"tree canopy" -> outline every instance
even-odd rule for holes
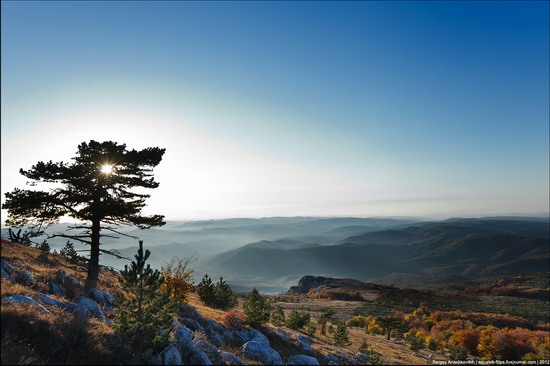
[[[101,230],[107,230],[116,234],[121,234],[115,229],[122,224],[129,224],[144,229],[165,224],[163,215],[146,216],[141,213],[149,194],[132,191],[133,188],[155,189],[160,184],[154,180],[152,170],[162,159],[165,149],[152,147],[141,150],[128,150],[125,145],[109,141],[101,142],[92,141],[80,143],[76,155],[71,162],[44,162],[40,161],[27,170],[20,169],[20,173],[29,179],[28,185],[35,187],[39,184],[50,185],[49,190],[29,189],[16,189],[6,194],[6,200],[3,207],[9,213],[5,225],[30,228],[40,234],[46,226],[59,222],[60,218],[66,215],[82,222],[71,229],[80,229],[79,234],[57,233],[49,237],[64,237],[90,245],[90,256],[86,288],[90,289],[96,286],[99,269],[99,253],[108,251],[100,249],[100,236],[117,237],[112,235],[101,234]]]

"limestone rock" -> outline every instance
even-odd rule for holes
[[[183,326],[184,325],[193,331],[197,331],[198,330],[202,332],[205,332],[205,329],[196,321],[192,319],[188,318],[178,318],[179,324],[180,322]]]
[[[287,365],[320,365],[317,359],[313,357],[305,355],[292,355],[294,356],[290,356],[287,362]]]
[[[11,303],[19,304],[24,305],[30,305],[38,308],[43,312],[47,314],[51,314],[51,312],[45,308],[45,307],[33,299],[31,297],[20,294],[15,294],[15,295],[4,297],[4,301]]]
[[[264,334],[259,331],[255,329],[247,329],[249,330],[244,329],[246,330],[237,331],[237,332],[246,342],[251,341],[257,342],[263,344],[270,347],[270,343],[268,339]]]
[[[30,286],[35,285],[36,281],[30,272],[23,270],[15,270],[13,273],[13,277],[17,283],[18,283]]]
[[[89,317],[95,317],[105,322],[106,318],[103,312],[99,306],[96,302],[86,297],[82,296],[77,299],[76,302],[77,307],[75,311],[77,315]]]
[[[206,340],[202,339],[197,339],[199,340],[195,340],[195,345],[196,349],[199,349],[203,351],[214,364],[222,364],[223,362],[222,356],[219,350],[212,344]]]
[[[208,357],[201,349],[197,348],[195,351],[190,354],[187,360],[187,363],[191,365],[214,365]]]
[[[12,278],[12,275],[14,271],[13,267],[4,259],[1,259],[0,268],[0,274],[1,278],[3,278],[7,279],[12,282],[16,281]]]
[[[270,347],[264,344],[254,341],[248,341],[243,347],[244,355],[252,360],[257,361],[265,365],[283,365],[282,359],[278,352],[274,350]]]
[[[60,301],[56,299],[42,293],[38,293],[36,296],[37,299],[42,302],[46,304],[51,305],[56,307],[74,312],[76,311],[78,307],[77,305],[73,303]]]
[[[239,357],[229,352],[221,352],[222,360],[226,365],[245,365],[244,361]]]
[[[164,349],[161,353],[162,361],[162,365],[183,365],[183,363],[181,355],[177,348],[174,344],[171,344],[171,345]]]
[[[60,269],[56,274],[54,280],[52,281],[60,284],[65,287],[71,288],[78,287],[79,285],[78,281],[73,277],[65,272],[65,271]]]
[[[194,351],[195,347],[193,341],[194,336],[193,331],[188,328],[184,326],[179,326],[174,332],[174,336],[176,340],[176,346],[179,351],[184,359],[185,359]]]
[[[99,290],[95,288],[92,288],[92,289],[88,291],[88,295],[90,295],[92,299],[103,305],[112,305],[115,299],[115,297],[107,292],[104,292]]]

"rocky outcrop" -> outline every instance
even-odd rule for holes
[[[213,365],[213,364],[206,354],[200,349],[197,348],[191,353],[187,359],[187,364],[192,365]]]
[[[75,313],[80,316],[91,317],[95,317],[105,322],[106,318],[102,310],[96,302],[86,297],[82,296],[76,299],[76,303],[77,307]]]
[[[253,341],[248,341],[243,347],[243,352],[246,357],[252,360],[257,361],[265,365],[283,365],[282,359],[279,353],[268,346],[264,344]]]
[[[320,365],[317,359],[313,357],[305,355],[293,355],[288,358],[287,365]]]
[[[198,348],[199,349],[203,352],[204,352],[211,362],[217,365],[221,364],[223,363],[223,359],[220,351],[212,344],[206,340],[202,339],[197,339],[199,340],[195,340],[195,352]]]
[[[245,365],[244,361],[239,357],[229,352],[221,352],[222,360],[224,364],[229,365]]]
[[[1,259],[0,262],[0,274],[1,278],[4,278],[12,282],[16,282],[15,281],[12,276],[15,270],[13,268],[5,259]]]
[[[182,360],[181,355],[177,347],[173,344],[171,344],[161,352],[162,361],[162,365],[182,365],[184,364]]]
[[[267,337],[262,333],[255,329],[247,329],[249,330],[243,329],[245,330],[237,331],[237,333],[244,339],[246,343],[247,342],[251,341],[263,344],[269,347],[270,343]]]
[[[188,328],[184,326],[180,326],[174,331],[174,335],[176,342],[176,346],[181,355],[182,358],[186,360],[189,356],[194,350],[195,346],[193,342],[194,333]]]
[[[78,307],[77,305],[73,303],[60,301],[49,296],[41,293],[38,293],[36,296],[37,300],[41,301],[42,303],[56,307],[61,309],[68,310],[72,312],[76,311]]]
[[[307,293],[312,289],[326,284],[329,282],[329,279],[324,277],[318,276],[312,276],[308,275],[303,277],[299,280],[298,285],[290,287],[289,293],[294,293],[298,294]]]
[[[46,314],[51,314],[51,312],[42,305],[32,298],[28,296],[20,294],[14,294],[16,295],[8,296],[4,297],[3,300],[9,303],[19,304],[22,305],[28,305],[36,307]]]
[[[107,292],[104,292],[99,290],[95,288],[92,288],[92,289],[88,291],[88,295],[97,302],[105,306],[109,307],[113,305],[115,298],[115,297]]]

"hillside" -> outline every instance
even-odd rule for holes
[[[280,355],[283,364],[302,354],[304,360],[316,359],[323,365],[332,361],[340,364],[361,364],[364,357],[357,354],[360,341],[366,340],[372,349],[382,354],[383,363],[394,364],[424,364],[430,352],[424,351],[412,354],[406,345],[387,340],[381,335],[370,335],[351,329],[352,342],[346,346],[335,346],[330,337],[317,334],[306,335],[306,329],[293,330],[283,325],[278,327],[271,323],[254,330],[245,326],[227,327],[221,322],[224,312],[204,305],[195,292],[191,293],[187,305],[179,307],[177,320],[173,324],[173,328],[165,330],[171,334],[173,344],[164,349],[150,350],[143,354],[131,354],[119,340],[112,321],[117,319],[117,309],[113,305],[112,295],[121,291],[117,272],[103,269],[100,275],[98,290],[92,299],[84,294],[82,287],[86,273],[84,263],[69,264],[61,256],[50,254],[41,257],[38,249],[2,240],[1,247],[2,269],[1,306],[2,328],[2,364],[162,364],[174,364],[174,357],[186,357],[187,363],[198,364],[232,364],[241,362],[245,364],[268,364],[247,353],[245,345],[252,341],[263,344],[263,348]],[[323,300],[322,306],[337,306],[342,302],[328,300]],[[435,354],[437,359],[446,360],[445,354]],[[240,294],[238,307],[240,310],[244,295]]]
[[[369,232],[339,240],[336,244],[319,246],[265,245],[250,245],[215,255],[200,262],[202,270],[214,274],[222,273],[229,279],[239,285],[246,286],[247,282],[276,284],[289,287],[296,278],[313,273],[326,276],[355,278],[360,280],[390,284],[397,283],[401,286],[410,286],[457,283],[472,280],[524,273],[546,272],[550,270],[550,252],[549,225],[547,221],[468,219],[456,219],[444,222],[418,224],[403,227]]]

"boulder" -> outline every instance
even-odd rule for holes
[[[176,340],[176,346],[184,360],[194,351],[195,347],[193,341],[194,334],[192,330],[184,326],[179,326],[174,332],[174,336]]]
[[[1,278],[4,278],[12,282],[14,282],[12,275],[14,271],[13,267],[4,259],[1,259],[0,264],[0,274]]]
[[[196,321],[192,319],[188,318],[178,318],[179,323],[186,326],[187,327],[193,331],[197,331],[205,332],[205,329]]]
[[[115,299],[116,298],[112,295],[106,292],[101,291],[95,288],[92,288],[92,289],[88,291],[88,295],[93,299],[99,303],[103,305],[112,305]]]
[[[65,289],[61,284],[53,282],[50,282],[49,287],[49,293],[52,294],[59,296],[63,295],[65,293]]]
[[[190,365],[213,365],[213,364],[205,353],[201,350],[197,348],[191,353],[187,359],[187,363]]]
[[[267,346],[270,346],[270,343],[268,339],[264,334],[259,331],[255,329],[247,329],[249,330],[244,329],[246,330],[237,331],[237,333],[246,341],[244,342],[252,341],[256,342],[261,343]]]
[[[71,288],[78,287],[79,285],[78,281],[73,277],[65,272],[65,271],[60,269],[56,274],[53,281],[54,282],[58,283],[65,287]]]
[[[277,327],[275,330],[275,331],[279,336],[281,338],[285,341],[289,341],[290,340],[290,336],[289,336],[288,332],[286,332],[283,328]]]
[[[252,360],[257,361],[265,365],[283,365],[282,359],[278,352],[274,350],[270,347],[262,343],[254,341],[250,341],[245,343],[243,347],[243,352],[246,357]]]
[[[293,355],[288,358],[287,365],[320,365],[317,359],[313,357],[305,355]]]
[[[37,300],[38,300],[46,304],[54,306],[61,309],[68,310],[72,312],[76,311],[78,307],[77,305],[73,303],[60,301],[56,299],[42,293],[38,293],[36,296]]]
[[[180,317],[192,319],[199,322],[205,321],[204,320],[200,314],[194,307],[187,305],[180,304],[179,306],[178,304],[178,313]]]
[[[222,356],[219,350],[212,344],[206,340],[202,339],[196,339],[194,343],[195,343],[195,351],[198,349],[202,350],[208,357],[211,362],[218,365],[223,363],[223,361]]]
[[[174,344],[171,344],[171,345],[164,349],[161,353],[162,361],[162,365],[183,365],[183,363],[181,355],[177,348]]]
[[[76,299],[76,303],[77,307],[75,313],[80,316],[91,317],[95,317],[105,322],[106,318],[103,312],[99,306],[96,302],[86,297],[82,296]]]
[[[35,285],[36,281],[30,272],[23,270],[15,270],[13,273],[13,277],[17,283],[30,286]]]
[[[51,314],[51,312],[42,305],[33,299],[31,297],[20,294],[15,294],[15,295],[4,297],[3,300],[7,302],[12,303],[24,305],[28,305],[33,306],[38,308],[43,312],[47,314]]]
[[[232,353],[228,352],[221,352],[222,360],[224,364],[229,365],[245,365],[244,361],[239,357]]]

